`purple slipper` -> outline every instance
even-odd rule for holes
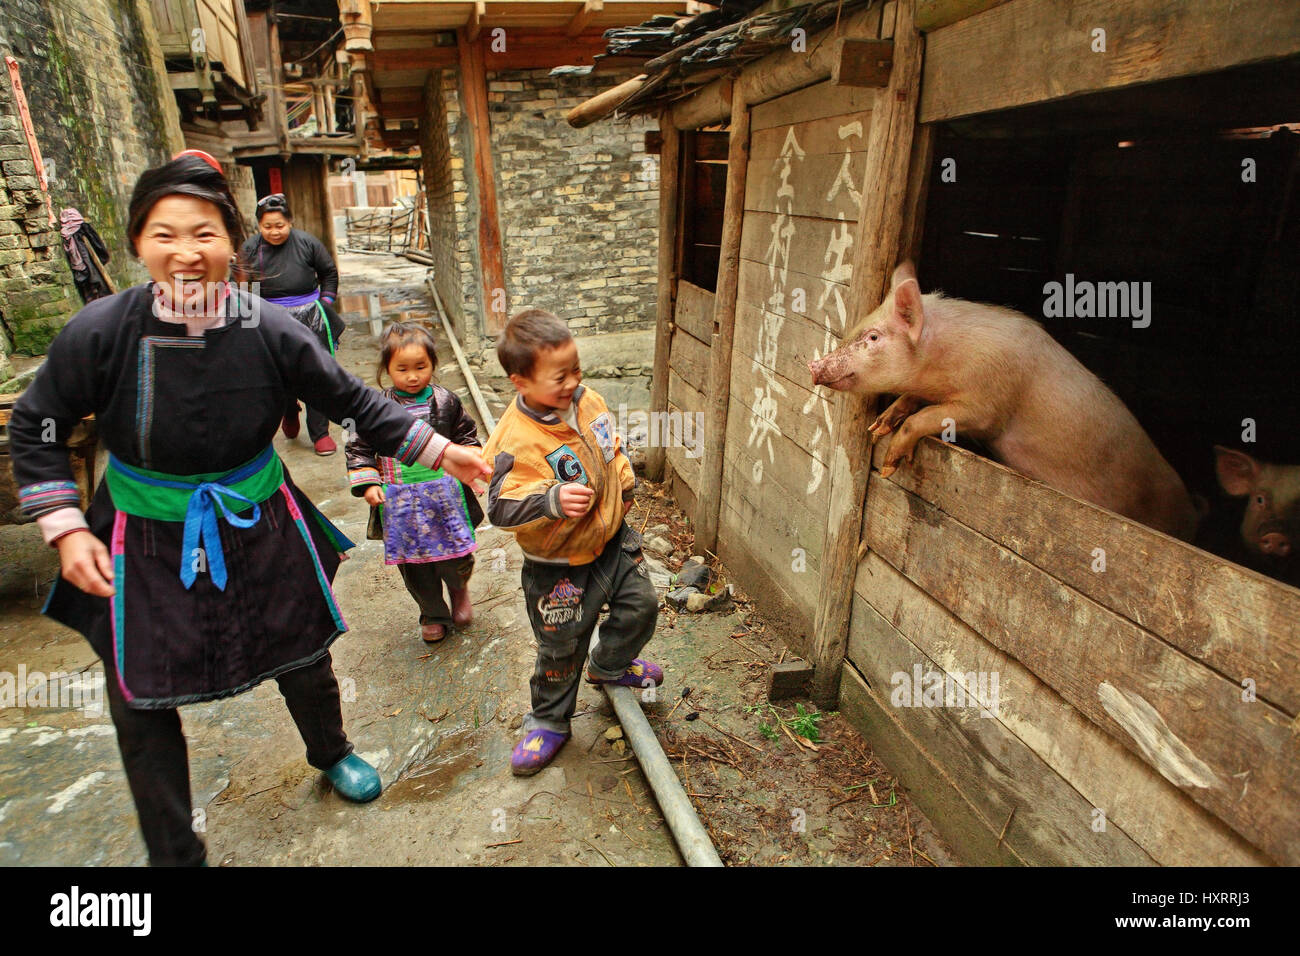
[[[641,659],[634,659],[622,675],[617,679],[600,678],[588,671],[586,679],[589,684],[609,684],[639,688],[645,687],[647,681],[658,687],[663,681],[663,672],[661,667],[651,662]]]
[[[511,770],[515,776],[529,776],[537,773],[552,761],[569,738],[568,734],[538,728],[529,731],[513,750],[511,758]]]

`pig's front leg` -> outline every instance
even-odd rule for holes
[[[915,446],[922,437],[929,435],[939,435],[944,429],[945,421],[951,419],[958,430],[967,430],[972,424],[975,417],[967,406],[955,403],[925,406],[902,422],[891,441],[880,472],[882,477],[888,477],[894,473],[900,461],[911,462]]]
[[[905,395],[901,395],[890,406],[875,419],[869,428],[873,443],[896,429],[906,418],[914,413],[924,405],[920,399]]]

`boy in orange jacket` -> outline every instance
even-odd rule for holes
[[[606,404],[596,392],[582,385],[577,345],[564,323],[546,310],[528,309],[512,318],[499,338],[496,355],[518,392],[484,448],[484,458],[493,468],[487,511],[491,523],[515,534],[524,555],[522,578],[528,613],[538,643],[538,659],[530,684],[532,708],[511,759],[512,772],[521,776],[535,774],[552,761],[569,737],[583,663],[603,605],[610,610],[587,668],[587,682],[643,687],[662,683],[662,668],[636,656],[655,632],[659,599],[645,569],[639,534],[623,521],[632,503],[633,472]]]

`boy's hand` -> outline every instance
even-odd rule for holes
[[[374,507],[383,503],[386,499],[381,485],[371,485],[364,491],[364,498],[368,504]]]
[[[447,473],[468,485],[475,494],[482,494],[488,489],[484,483],[492,474],[492,469],[483,459],[480,448],[463,446],[452,443],[446,447],[440,466]]]
[[[570,518],[578,518],[585,514],[589,509],[593,501],[595,493],[592,488],[575,482],[570,482],[561,486],[557,496],[559,506],[562,514]]]

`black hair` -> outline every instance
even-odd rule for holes
[[[264,216],[272,212],[280,212],[288,222],[293,222],[293,216],[285,195],[281,193],[273,193],[258,200],[256,208],[256,218],[259,223]]]
[[[496,351],[499,362],[508,375],[518,374],[527,377],[531,375],[536,362],[537,354],[540,350],[557,348],[572,340],[573,336],[564,322],[551,312],[537,308],[529,308],[520,312],[510,319],[497,341]]]
[[[208,201],[218,208],[233,248],[237,253],[243,243],[245,235],[243,223],[225,176],[206,161],[194,155],[182,155],[161,166],[146,170],[137,181],[129,204],[127,235],[130,252],[137,253],[135,243],[143,229],[153,207],[161,200],[171,195],[184,195]]]
[[[393,322],[386,327],[381,338],[381,353],[377,368],[376,380],[382,387],[382,376],[387,370],[392,357],[401,349],[411,345],[415,345],[423,347],[430,360],[432,366],[436,370],[438,363],[435,340],[429,330],[422,325],[412,322]]]

